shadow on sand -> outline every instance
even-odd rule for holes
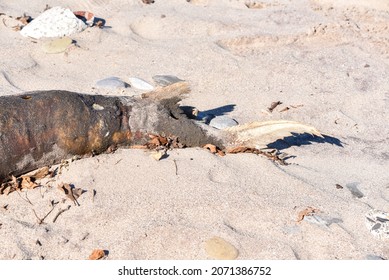
[[[297,133],[292,133],[292,135],[276,141],[267,145],[268,147],[272,149],[276,149],[280,151],[284,149],[286,149],[292,146],[296,146],[309,145],[313,143],[327,143],[341,147],[343,147],[343,143],[337,138],[327,135],[323,134],[322,137],[314,136],[310,134],[306,133],[301,134]]]

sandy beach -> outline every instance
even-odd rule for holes
[[[200,147],[168,150],[167,157],[158,161],[152,158],[149,150],[120,148],[116,152],[67,162],[55,177],[42,179],[40,187],[0,196],[0,260],[34,259],[77,260],[88,259],[93,249],[105,250],[104,259],[118,260],[133,259],[270,259],[284,260],[389,259],[389,215],[382,223],[386,228],[380,238],[370,232],[366,215],[372,211],[389,212],[389,2],[385,0],[363,1],[318,0],[274,1],[216,0],[156,0],[150,4],[135,0],[50,0],[50,7],[60,6],[75,11],[87,11],[104,20],[104,26],[87,27],[84,31],[68,36],[74,41],[64,52],[53,54],[44,51],[44,46],[54,38],[35,39],[22,36],[15,26],[22,24],[16,18],[25,14],[35,18],[46,9],[47,0],[24,1],[2,0],[0,4],[0,95],[10,95],[39,90],[65,90],[88,94],[131,96],[145,92],[132,87],[109,89],[96,86],[97,81],[114,76],[129,84],[129,77],[136,77],[153,84],[154,75],[173,75],[189,83],[192,91],[179,105],[195,107],[202,112],[216,112],[234,119],[240,124],[256,121],[277,120],[292,120],[313,126],[323,134],[323,138],[306,135],[291,136],[269,144],[269,148],[276,149],[285,157],[285,166],[260,155],[242,154],[215,155]],[[58,188],[63,182],[85,190],[77,200],[79,205],[68,199]],[[281,103],[272,110],[268,110],[273,102]]]

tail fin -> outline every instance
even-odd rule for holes
[[[231,137],[231,146],[244,146],[251,147],[259,149],[264,148],[269,144],[277,140],[282,139],[285,137],[293,135],[293,133],[308,133],[317,136],[322,137],[321,133],[314,127],[297,122],[293,121],[283,120],[277,120],[279,121],[274,121],[254,122],[242,125],[226,128],[225,130]]]

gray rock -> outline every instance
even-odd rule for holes
[[[226,116],[216,116],[209,121],[209,125],[215,128],[219,129],[223,129],[234,126],[238,125],[238,122],[231,118]]]
[[[96,87],[102,88],[115,89],[126,88],[128,85],[119,78],[117,77],[110,77],[97,81],[96,83]]]
[[[368,260],[384,260],[386,259],[380,256],[374,255],[367,255],[365,259]]]
[[[358,183],[355,182],[353,183],[346,184],[347,189],[348,189],[355,198],[363,198],[364,196],[364,194],[359,190],[357,186],[358,186]]]

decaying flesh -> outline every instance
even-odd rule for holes
[[[266,144],[289,135],[294,132],[301,133],[308,133],[321,136],[319,132],[313,127],[290,121],[255,122],[222,130],[218,130],[190,119],[179,107],[177,103],[181,100],[182,95],[189,92],[189,85],[185,82],[180,82],[143,94],[141,98],[92,95],[57,90],[29,92],[20,95],[6,96],[0,96],[0,183],[12,176],[17,176],[43,166],[50,166],[76,155],[82,156],[102,153],[113,147],[137,145],[145,145],[150,139],[150,134],[173,137],[179,141],[181,145],[189,147],[202,147],[207,144],[212,144],[222,149],[243,146],[257,149],[266,146]]]

